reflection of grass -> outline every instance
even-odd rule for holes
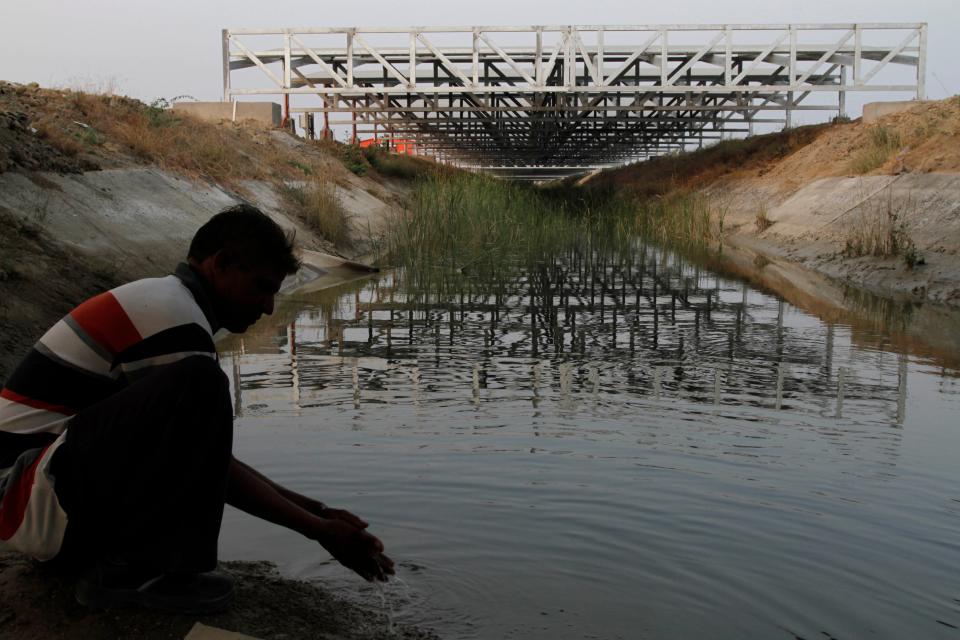
[[[852,287],[847,287],[844,292],[845,300],[858,315],[872,322],[887,331],[906,333],[918,305],[908,302],[902,302],[875,295],[867,291]]]

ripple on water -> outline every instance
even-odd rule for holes
[[[379,608],[380,596],[399,622],[433,625],[446,637],[476,638],[637,637],[948,637],[958,620],[956,566],[960,566],[956,452],[960,435],[951,425],[960,406],[955,375],[886,348],[887,341],[821,322],[764,293],[697,271],[698,286],[688,264],[658,261],[658,307],[653,308],[649,289],[638,291],[637,264],[630,277],[612,270],[610,289],[628,292],[605,301],[604,318],[578,303],[550,307],[519,273],[508,283],[468,282],[470,295],[414,303],[405,300],[402,274],[389,274],[344,293],[338,304],[305,308],[278,324],[260,323],[242,351],[222,354],[238,410],[236,452],[296,489],[363,513],[399,563],[402,582],[378,595],[312,549],[277,542],[285,535],[228,514],[223,548],[269,554],[297,576],[318,579]]]

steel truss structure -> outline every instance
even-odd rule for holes
[[[730,135],[752,132],[755,123],[791,126],[792,113],[799,110],[832,110],[844,115],[847,92],[902,92],[924,98],[927,28],[925,23],[863,24],[586,26],[231,29],[222,32],[224,100],[257,95],[284,95],[287,116],[301,113],[306,131],[313,133],[316,113],[322,116],[324,136],[336,125],[349,125],[353,136],[366,135],[414,141],[420,151],[449,162],[519,177],[551,177],[642,159]],[[815,102],[819,96],[833,95],[832,103]]]

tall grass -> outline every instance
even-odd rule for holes
[[[886,200],[876,200],[861,205],[853,222],[848,226],[845,239],[844,254],[848,256],[870,256],[885,257],[902,256],[905,263],[911,269],[924,263],[924,258],[909,234],[903,211],[894,206],[892,193],[888,188]]]
[[[633,250],[641,238],[674,245],[685,243],[701,244],[710,236],[710,217],[705,200],[688,194],[649,200],[642,204],[613,194],[571,189],[551,190],[516,184],[482,175],[461,174],[427,175],[417,182],[405,214],[395,219],[379,245],[382,263],[405,267],[408,279],[421,283],[458,276],[495,275],[503,270],[519,266],[529,269],[552,263],[558,255],[586,252],[595,256],[622,256]]]
[[[336,245],[342,245],[349,242],[350,234],[348,215],[338,195],[334,184],[322,178],[312,178],[300,185],[282,184],[279,189],[281,195],[292,211],[309,227]]]
[[[868,142],[854,157],[851,163],[851,169],[858,174],[867,173],[883,165],[888,161],[900,150],[902,143],[900,134],[894,130],[882,125],[877,125],[870,130]]]
[[[642,201],[638,206],[636,214],[636,230],[646,238],[662,244],[683,248],[688,246],[695,247],[703,245],[713,234],[711,212],[706,197],[695,193],[674,192],[667,195]]]
[[[436,165],[426,160],[402,154],[393,153],[388,150],[378,146],[372,146],[363,149],[363,156],[372,167],[382,176],[407,180],[413,180],[434,170]]]

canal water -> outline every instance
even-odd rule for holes
[[[364,516],[398,564],[399,578],[385,587],[386,609],[394,622],[432,627],[444,638],[959,638],[960,634],[960,390],[956,354],[923,348],[896,333],[910,322],[911,308],[881,306],[886,321],[827,323],[777,298],[654,247],[638,246],[631,257],[567,255],[547,263],[507,266],[493,274],[443,273],[434,286],[398,270],[283,302],[274,315],[222,347],[222,366],[231,379],[236,411],[235,454],[285,485]],[[332,561],[314,542],[228,509],[221,539],[223,559],[272,559],[286,575],[319,582],[350,599],[380,610],[381,593]]]

